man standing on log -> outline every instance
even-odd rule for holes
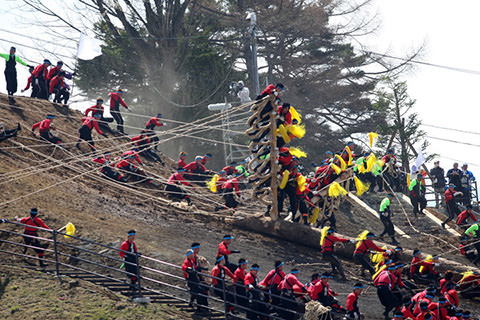
[[[391,237],[393,246],[394,245],[398,245],[398,243],[395,238],[395,233],[393,224],[391,220],[391,212],[390,207],[391,201],[394,197],[393,193],[388,193],[387,196],[382,201],[380,205],[379,213],[381,221],[382,222],[384,226],[384,230],[383,231],[379,236],[381,240],[385,234],[387,234]]]
[[[17,81],[16,62],[17,62],[25,66],[29,66],[24,62],[23,62],[21,58],[15,55],[16,48],[11,46],[9,54],[5,54],[1,53],[0,56],[6,60],[6,66],[4,72],[7,86],[7,90],[9,101],[11,104],[15,103],[15,99],[13,98],[13,94],[17,92],[18,85]]]
[[[343,238],[338,237],[334,235],[334,231],[333,228],[329,227],[326,236],[322,238],[321,245],[322,243],[322,258],[330,263],[332,268],[332,275],[335,271],[337,269],[341,276],[341,281],[345,281],[346,279],[343,268],[341,263],[338,259],[333,253],[334,247],[335,242],[340,242],[345,243],[350,241],[349,239]]]
[[[411,204],[412,204],[413,208],[413,213],[416,219],[418,213],[423,214],[423,210],[425,209],[426,205],[425,191],[425,187],[422,183],[423,176],[421,173],[417,174],[417,178],[411,182],[409,187]]]

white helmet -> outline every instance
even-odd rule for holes
[[[239,84],[237,85],[243,87],[244,86],[244,82],[241,80],[240,81],[239,80],[237,84]]]

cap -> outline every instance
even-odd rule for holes
[[[227,240],[234,239],[234,236],[229,235],[225,235],[223,238],[223,240]]]
[[[133,230],[129,230],[127,234],[129,235],[127,236],[135,235],[136,233],[136,231],[132,229]]]
[[[38,214],[38,209],[36,208],[31,208],[30,213],[31,215],[35,215]]]

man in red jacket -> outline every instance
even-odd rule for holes
[[[341,276],[342,280],[346,280],[343,268],[341,263],[338,259],[333,253],[334,247],[335,242],[339,242],[344,243],[351,241],[345,238],[341,238],[334,235],[334,228],[329,228],[326,236],[323,241],[322,250],[322,258],[330,263],[332,268],[332,275],[337,269]]]
[[[375,274],[375,270],[371,264],[369,260],[369,254],[371,250],[378,252],[385,252],[385,249],[381,248],[374,244],[372,240],[376,235],[370,231],[367,235],[365,240],[361,240],[357,243],[356,248],[353,255],[354,261],[358,264],[362,265],[361,272],[363,276],[366,268],[372,276]]]
[[[270,270],[263,280],[259,283],[259,287],[266,291],[265,295],[265,302],[270,302],[274,305],[279,305],[279,299],[280,291],[278,287],[280,283],[286,276],[283,270],[284,263],[281,261],[276,261],[274,265],[274,269]]]
[[[62,71],[57,75],[52,78],[49,83],[49,94],[54,94],[55,96],[53,100],[54,103],[61,103],[63,99],[64,103],[62,104],[66,105],[70,96],[70,94],[68,90],[68,88],[64,81],[65,76],[65,72]]]
[[[473,213],[472,207],[471,203],[466,205],[466,210],[462,211],[459,215],[456,222],[457,226],[458,226],[466,230],[467,228],[471,226],[471,223],[468,223],[468,219],[470,218],[473,224],[474,223],[478,220]]]
[[[33,78],[33,83],[35,94],[32,92],[33,97],[36,97],[42,99],[48,99],[48,82],[47,78],[48,74],[48,67],[52,64],[48,59],[44,59],[43,63],[37,66],[34,70],[32,74]]]
[[[103,175],[116,181],[124,182],[128,182],[125,176],[113,170],[114,167],[115,169],[115,163],[112,161],[110,152],[106,152],[103,156],[99,156],[93,159],[92,161],[101,165],[100,171]]]
[[[25,243],[23,254],[26,253],[29,247],[32,247],[37,254],[38,254],[38,258],[40,267],[45,267],[43,260],[44,254],[44,249],[48,247],[48,244],[44,245],[40,244],[38,237],[38,228],[42,228],[44,229],[51,230],[41,219],[37,217],[38,211],[37,207],[30,210],[30,217],[26,217],[16,220],[20,223],[25,224],[24,236],[23,236]]]
[[[297,306],[296,297],[294,291],[294,286],[300,288],[304,288],[304,285],[299,281],[297,277],[299,270],[295,268],[290,271],[290,272],[285,278],[285,279],[281,281],[279,285],[279,289],[283,298],[280,304],[283,309],[279,310],[279,313],[282,318],[288,320],[292,320],[296,319],[297,310]]]
[[[180,187],[182,185],[186,186],[193,187],[189,182],[185,180],[183,174],[186,169],[178,168],[176,173],[172,174],[169,178],[166,185],[165,190],[168,194],[167,193],[168,197],[181,200],[184,199],[187,201],[188,205],[192,204],[191,200],[187,192]]]
[[[89,116],[90,112],[92,117],[96,114],[100,114],[99,125],[102,131],[108,131],[111,133],[113,133],[111,128],[109,127],[108,123],[112,123],[114,119],[109,117],[108,118],[104,117],[104,107],[103,105],[104,101],[102,97],[98,97],[95,105],[90,107],[85,110],[85,116]]]
[[[156,135],[154,130],[156,126],[164,126],[167,124],[163,122],[158,121],[163,117],[163,115],[159,113],[154,117],[150,118],[147,122],[145,128],[145,132],[148,137],[149,135],[149,137],[151,141],[154,146],[154,149],[157,150],[159,139]]]
[[[240,192],[239,185],[240,181],[243,176],[243,174],[236,173],[234,177],[228,180],[221,185],[220,191],[226,204],[224,206],[227,208],[231,208],[235,210],[240,203],[236,197],[240,197]],[[215,212],[223,208],[220,206],[215,207]]]
[[[34,124],[32,127],[32,135],[36,137],[35,130],[37,128],[39,129],[40,137],[54,144],[59,144],[59,146],[62,142],[61,139],[53,135],[50,130],[56,130],[56,129],[52,124],[53,119],[54,121],[55,116],[53,115],[48,115],[47,114],[46,119]]]
[[[120,133],[125,134],[123,125],[124,123],[123,117],[121,115],[119,107],[121,105],[127,109],[128,110],[129,110],[127,105],[123,99],[122,98],[123,91],[122,89],[118,89],[117,91],[109,93],[110,99],[110,112],[117,123],[117,129]]]
[[[363,284],[359,282],[354,285],[354,290],[347,297],[346,307],[348,320],[349,319],[354,320],[360,320],[361,318],[361,314],[359,310],[358,304],[358,300],[359,296],[362,292],[366,285]]]
[[[234,286],[236,298],[237,303],[242,306],[247,306],[248,299],[247,301],[246,297],[246,288],[245,279],[247,274],[246,270],[248,266],[248,260],[244,259],[245,258],[240,258],[238,261],[238,266],[234,273],[234,282],[235,286]]]
[[[151,142],[152,142],[148,136],[145,132],[143,129],[139,135],[131,138],[131,142],[133,142],[136,146],[141,154],[150,160],[160,162],[160,164],[164,165],[164,164],[160,156],[153,150],[153,146]]]
[[[226,276],[227,276],[233,280],[234,276],[232,272],[225,265],[225,256],[219,255],[216,259],[216,264],[211,273],[212,277],[212,283],[215,295],[221,299],[227,298],[226,299],[227,307],[229,312],[233,311],[234,307],[227,302],[233,302],[233,296],[231,292],[229,287],[225,284]]]
[[[228,248],[234,238],[234,236],[228,234],[223,237],[223,241],[218,244],[218,250],[217,255],[219,256],[220,255],[224,256],[225,260],[225,266],[229,268],[233,273],[237,267],[235,264],[229,262],[229,255],[233,253],[240,253],[240,251],[236,250],[231,250]]]
[[[127,239],[121,244],[119,253],[120,257],[124,259],[125,272],[127,272],[127,276],[131,281],[131,289],[135,290],[136,286],[135,286],[138,280],[139,270],[138,258],[140,254],[137,250],[137,247],[134,241],[136,233],[135,229],[127,232]]]
[[[82,139],[86,141],[88,144],[92,152],[96,152],[95,145],[93,141],[91,133],[94,127],[97,132],[97,133],[107,138],[108,136],[100,130],[99,126],[97,121],[101,118],[99,114],[95,114],[94,117],[83,117],[82,120],[83,121],[82,125],[79,130],[79,137],[76,144],[76,146],[80,151],[80,143]]]
[[[451,183],[450,183],[447,190],[445,192],[445,197],[446,205],[448,216],[446,220],[442,223],[442,227],[445,228],[445,225],[450,221],[454,219],[460,212],[460,210],[457,205],[455,197],[463,196],[463,192],[455,191],[455,185]]]
[[[200,284],[200,281],[198,273],[202,271],[202,267],[199,267],[197,259],[193,248],[186,251],[186,257],[182,265],[182,269],[185,279],[190,290],[190,301],[189,306],[192,307],[194,306],[194,301],[196,300],[199,306],[197,310],[200,312],[205,310],[204,306],[208,306],[208,302],[205,291]]]
[[[179,154],[179,159],[177,163],[177,169],[184,169],[187,164],[185,161],[187,154],[186,152],[182,151]]]
[[[381,271],[379,275],[375,278],[374,283],[377,288],[377,294],[379,298],[381,303],[385,308],[385,310],[383,314],[386,320],[390,320],[389,314],[391,310],[400,306],[402,301],[399,301],[392,291],[395,286],[396,278],[392,271],[396,268],[395,265],[389,265],[385,270]]]

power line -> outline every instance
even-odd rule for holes
[[[422,122],[423,127],[424,126],[435,128],[446,130],[459,132],[464,133],[478,135],[480,135],[480,133],[479,132],[475,132],[463,130],[458,129],[450,128],[439,126],[427,124],[423,124]]]
[[[448,139],[436,137],[434,137],[426,135],[427,138],[443,141],[447,142],[451,142],[451,143],[467,145],[476,147],[480,147],[480,145],[478,144],[474,144],[466,142],[459,141],[455,140]]]

